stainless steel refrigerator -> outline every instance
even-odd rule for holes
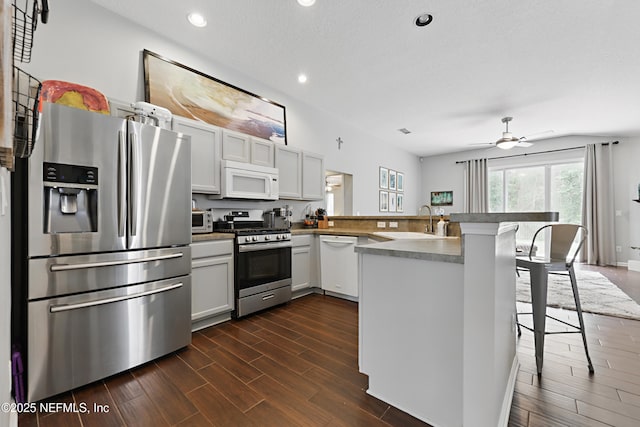
[[[188,136],[147,124],[44,102],[40,130],[31,157],[18,162],[12,185],[13,208],[12,339],[25,364],[26,400],[33,402],[115,374],[190,344],[191,268],[191,207],[190,140]]]

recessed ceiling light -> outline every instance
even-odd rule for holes
[[[193,25],[197,27],[205,27],[207,24],[207,22],[203,15],[200,14],[200,13],[194,12],[187,15],[187,17],[188,21]]]
[[[304,74],[299,74],[298,78],[298,82],[301,83],[306,83],[307,81],[307,76]]]
[[[297,0],[298,3],[302,6],[307,7],[312,6],[315,2],[315,0]]]
[[[424,14],[418,15],[415,20],[415,25],[419,27],[423,27],[428,25],[432,22],[433,18],[432,14],[425,13]]]

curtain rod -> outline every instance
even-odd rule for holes
[[[491,160],[508,158],[524,156],[549,153],[581,149],[585,148],[587,146],[578,146],[576,147],[566,148],[551,150],[529,153],[524,153],[497,157],[487,158],[487,160]],[[619,143],[619,141],[612,141],[610,144],[615,145]],[[467,161],[456,161],[455,164],[461,164]],[[609,145],[609,142],[605,142],[601,145]]]

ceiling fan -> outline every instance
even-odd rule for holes
[[[529,147],[533,145],[533,143],[527,142],[524,136],[519,138],[514,136],[509,130],[509,122],[514,118],[510,117],[504,117],[500,120],[505,124],[505,132],[503,132],[502,137],[495,142],[496,147],[503,149],[510,149],[514,147]]]

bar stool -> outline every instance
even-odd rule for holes
[[[572,224],[549,224],[538,229],[534,235],[528,256],[516,256],[516,268],[529,270],[530,278],[532,313],[516,313],[516,321],[518,329],[518,336],[521,336],[521,327],[534,332],[536,365],[538,376],[541,376],[543,361],[544,338],[547,334],[570,333],[581,333],[590,374],[595,372],[589,355],[576,278],[573,266],[575,259],[587,236],[588,230],[583,226]],[[571,284],[579,322],[579,327],[546,314],[548,274],[560,274],[569,276]],[[551,232],[550,253],[549,257],[537,257],[532,254],[536,239],[540,233],[549,228]],[[577,330],[552,332],[546,332],[546,317],[548,317]],[[533,315],[533,328],[520,324],[517,319],[519,314],[526,314]]]

